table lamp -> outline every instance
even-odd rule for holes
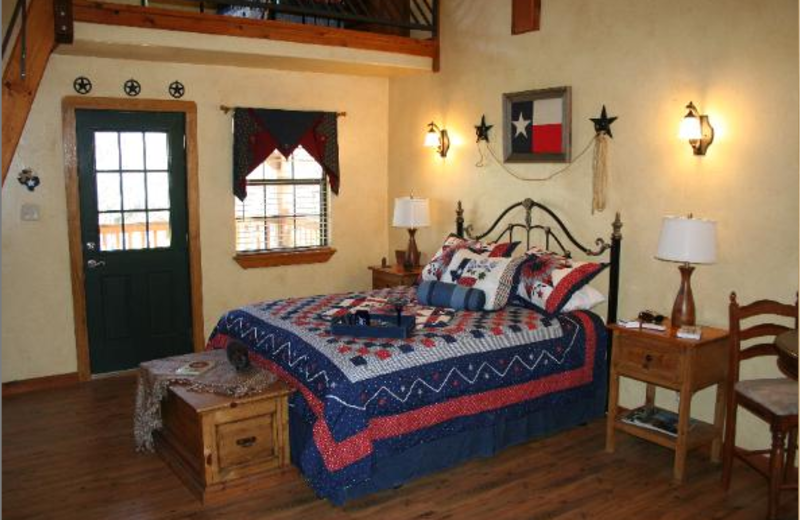
[[[404,263],[403,267],[408,270],[419,266],[420,254],[415,241],[415,235],[417,228],[428,227],[430,223],[429,203],[428,199],[415,198],[413,196],[396,198],[394,207],[393,226],[401,228],[407,228],[409,235],[409,239]]]
[[[685,325],[694,326],[696,317],[694,301],[690,281],[694,267],[690,264],[710,264],[716,262],[716,222],[690,217],[664,217],[662,225],[656,257],[664,261],[680,262],[681,286],[674,303],[671,317],[672,325],[678,327]]]

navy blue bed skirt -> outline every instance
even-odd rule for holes
[[[511,414],[490,425],[412,446],[401,453],[378,459],[372,469],[370,479],[353,485],[332,490],[316,482],[307,481],[318,494],[338,505],[374,492],[394,488],[417,478],[455,466],[470,459],[492,456],[502,449],[563,431],[603,416],[606,408],[606,379],[602,373],[590,386],[568,392],[573,398],[568,406],[545,406],[520,417]],[[290,446],[293,464],[300,467],[295,455],[303,452],[307,443],[313,443],[311,424],[308,420],[309,414],[304,399],[296,392],[290,402]]]

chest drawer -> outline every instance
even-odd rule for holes
[[[617,343],[616,367],[621,373],[647,380],[655,379],[657,381],[676,383],[680,383],[682,352],[678,349],[652,343],[645,343],[629,339],[625,339]]]
[[[280,456],[275,431],[276,422],[273,414],[267,414],[218,425],[216,434],[219,470],[223,480],[234,471],[240,476],[256,471],[266,470],[280,465]]]

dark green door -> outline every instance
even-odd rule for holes
[[[133,368],[143,361],[192,351],[191,302],[189,275],[184,131],[184,114],[178,113],[131,112],[80,110],[76,112],[81,217],[87,320],[92,374]]]

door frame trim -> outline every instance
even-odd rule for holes
[[[125,111],[180,112],[185,114],[186,162],[186,181],[189,245],[189,260],[193,345],[195,352],[204,350],[204,333],[199,208],[198,153],[197,148],[197,110],[196,103],[189,101],[66,96],[62,100],[62,118],[64,169],[66,188],[68,232],[75,337],[79,381],[87,381],[92,378],[90,361],[83,263],[83,252],[81,239],[77,140],[75,110],[108,110]]]

